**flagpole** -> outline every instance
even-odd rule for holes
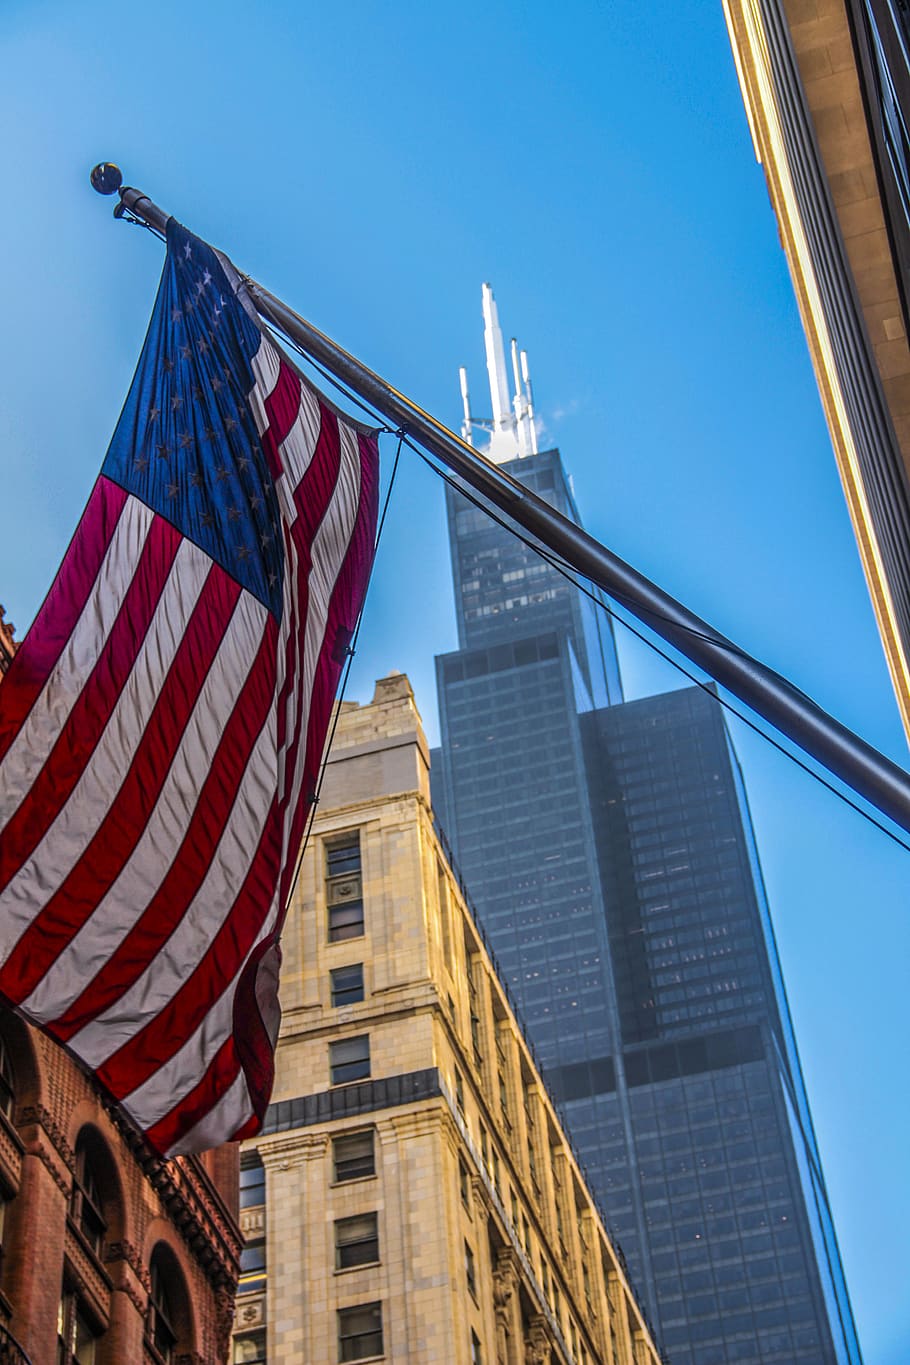
[[[395,428],[403,430],[475,490],[578,573],[624,605],[655,632],[906,831],[910,832],[910,775],[814,703],[787,680],[746,653],[574,523],[481,454],[251,278],[240,277],[256,310],[340,381],[355,391]],[[93,171],[93,184],[103,193],[120,193],[115,216],[128,212],[162,233],[170,216],[137,189],[121,186],[117,168],[107,165]]]

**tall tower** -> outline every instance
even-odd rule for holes
[[[855,1365],[860,1359],[779,969],[740,772],[718,709],[710,694],[695,688],[625,703],[608,616],[535,553],[452,490],[446,491],[460,649],[437,659],[442,747],[433,760],[434,801],[465,879],[590,1177],[675,1365],[736,1361]],[[489,457],[576,520],[577,509],[557,450],[531,451],[502,403],[503,348],[492,294],[484,286],[484,321],[494,418],[476,422],[465,398],[465,429],[490,431]]]

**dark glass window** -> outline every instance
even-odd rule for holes
[[[466,1240],[464,1244],[466,1278],[467,1286],[472,1296],[476,1299],[477,1295],[476,1278],[476,1268],[474,1252]]]
[[[174,1327],[173,1297],[166,1268],[162,1263],[162,1256],[157,1251],[153,1254],[150,1266],[151,1286],[147,1324],[147,1336],[159,1357],[169,1365],[174,1361],[177,1342],[177,1334]]]
[[[341,1309],[337,1312],[339,1351],[339,1363],[365,1359],[383,1354],[382,1303],[375,1302]]]
[[[235,1337],[233,1343],[233,1350],[232,1365],[266,1365],[266,1330],[258,1330],[253,1332],[243,1334]]]
[[[362,877],[359,832],[353,831],[326,844],[326,892],[328,911],[328,937],[331,942],[342,941],[364,935],[364,917],[362,895]]]
[[[481,1344],[476,1334],[472,1329],[471,1334],[471,1365],[482,1365]]]
[[[96,1345],[99,1334],[75,1293],[65,1290],[59,1300],[57,1318],[57,1353],[58,1365],[94,1365],[96,1357]]]
[[[239,1293],[258,1291],[264,1287],[266,1275],[266,1245],[264,1237],[246,1242],[241,1252],[240,1271],[240,1277],[238,1288]]]
[[[15,1093],[13,1072],[7,1044],[4,1038],[0,1034],[0,1111],[8,1119],[12,1119],[15,1102]]]
[[[265,1171],[257,1152],[243,1155],[241,1159],[240,1180],[240,1208],[244,1208],[257,1206],[265,1204]]]
[[[364,997],[363,963],[357,963],[331,970],[331,1002],[333,1007],[339,1007],[363,1001]]]
[[[335,1181],[339,1183],[375,1175],[374,1131],[370,1129],[362,1132],[340,1135],[333,1139],[332,1145]]]
[[[338,1085],[353,1082],[369,1077],[370,1073],[370,1052],[368,1035],[360,1035],[355,1037],[337,1041],[329,1044],[331,1084]]]
[[[465,1207],[470,1211],[470,1195],[469,1172],[463,1160],[459,1157],[459,1188],[461,1199]]]
[[[335,1243],[336,1269],[344,1269],[377,1262],[379,1258],[378,1229],[377,1213],[371,1212],[335,1221]]]
[[[107,1226],[102,1211],[102,1203],[97,1176],[84,1131],[77,1140],[75,1155],[76,1167],[70,1202],[70,1216],[96,1255],[100,1254]]]

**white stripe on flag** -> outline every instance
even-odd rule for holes
[[[274,794],[276,765],[274,704],[247,767],[214,858],[204,879],[178,926],[138,979],[112,1006],[74,1035],[69,1044],[89,1065],[96,1069],[165,1008],[202,959],[231,911],[257,850]]]
[[[198,1152],[222,1143],[231,1135],[236,1132],[252,1117],[253,1109],[244,1074],[241,1070],[234,1082],[197,1124],[191,1129],[168,1151],[167,1156],[171,1157],[184,1153]]]
[[[302,786],[306,757],[309,711],[319,656],[323,644],[332,594],[343,565],[356,523],[359,506],[361,472],[359,446],[355,433],[340,423],[340,458],[338,479],[326,514],[313,541],[308,615],[306,620],[303,676],[298,682],[303,700],[302,714],[304,722],[290,786],[291,796],[286,809],[283,835],[282,866],[289,856],[296,856],[296,850],[289,850],[288,845],[295,810]],[[285,793],[288,789],[288,774],[285,772]]]
[[[162,879],[178,855],[201,788],[207,776],[229,717],[248,676],[251,662],[256,656],[268,618],[266,610],[250,593],[242,592],[200,693],[151,816],[128,861],[92,914],[23,1005],[32,1018],[44,1022],[59,1018],[70,1007],[119,946],[158,891]]]
[[[274,926],[277,913],[277,896],[260,932],[238,971],[198,1027],[173,1056],[142,1084],[123,1099],[130,1111],[144,1129],[150,1127],[172,1110],[196,1087],[221,1047],[234,1031],[233,1012],[237,984],[250,956]]]
[[[12,815],[30,789],[49,755],[98,658],[99,653],[110,632],[130,583],[154,516],[152,510],[133,498],[128,498],[118,521],[94,584],[89,592],[86,603],[59,659],[3,761],[3,789],[0,795],[0,827]]]
[[[183,540],[179,547],[148,631],[138,651],[133,668],[83,772],[69,798],[33,852],[0,896],[0,953],[6,954],[41,910],[42,903],[36,900],[35,887],[57,889],[80,859],[111,808],[124,781],[212,563],[191,541]]]

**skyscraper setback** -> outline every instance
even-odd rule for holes
[[[433,758],[434,803],[566,1121],[674,1365],[744,1362],[857,1362],[861,1361],[790,1021],[740,772],[716,699],[698,687],[625,703],[609,616],[537,553],[450,487],[446,493],[460,649],[437,659],[442,745]],[[490,453],[509,473],[577,520],[574,498],[557,450],[537,451],[526,359],[513,347],[514,396],[510,399],[495,304],[485,285],[484,310],[493,413]],[[464,376],[466,434],[472,421]]]

